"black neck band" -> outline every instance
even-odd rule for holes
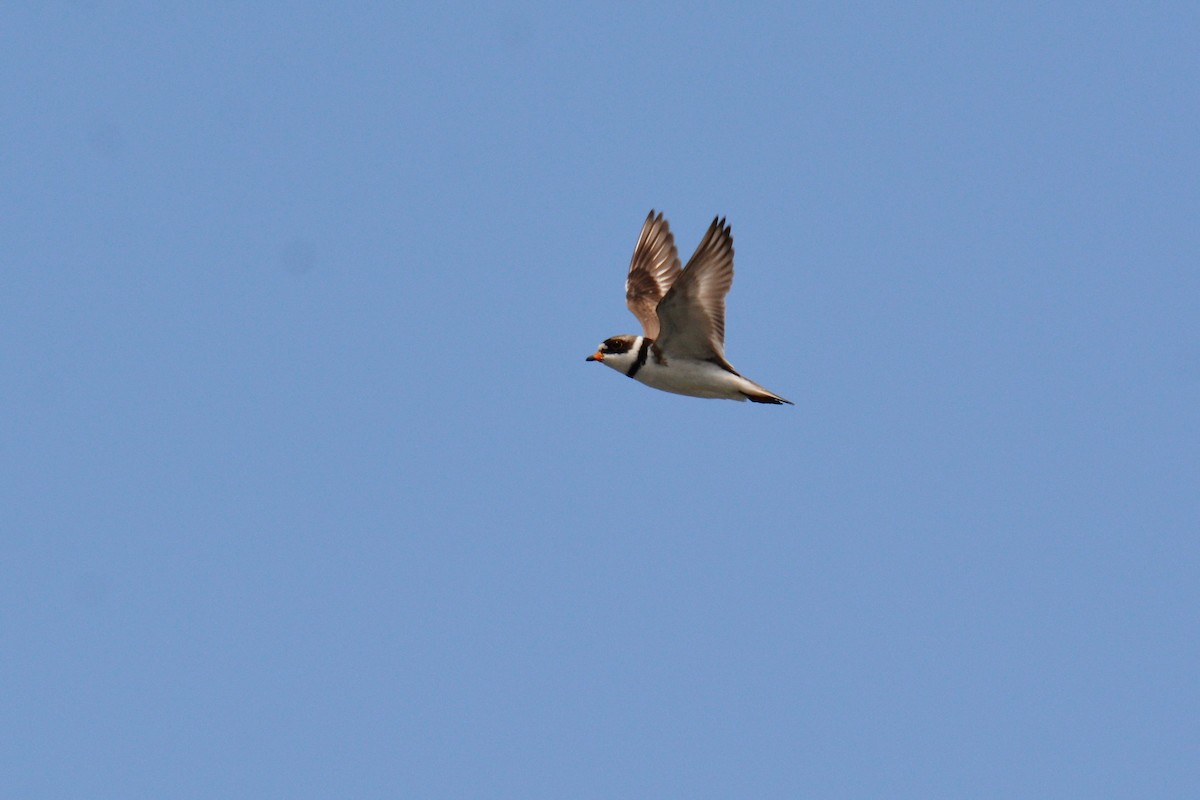
[[[633,378],[646,362],[652,342],[650,338],[643,338],[642,342],[638,350],[637,359],[631,366],[626,373],[628,377]]]

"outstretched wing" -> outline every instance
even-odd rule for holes
[[[626,297],[628,307],[641,323],[646,337],[655,340],[659,334],[659,318],[656,313],[659,303],[668,292],[680,272],[680,263],[674,241],[667,222],[661,213],[657,214],[651,210],[644,224],[633,254],[626,283]]]
[[[723,354],[725,299],[733,280],[733,245],[731,231],[724,218],[715,218],[688,263],[658,306],[657,313],[660,323],[660,335],[655,341],[668,360],[673,356],[715,361],[733,372]]]

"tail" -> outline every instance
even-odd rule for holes
[[[741,390],[741,394],[748,400],[755,403],[766,404],[782,404],[795,405],[790,401],[785,399],[775,394],[756,384],[754,384],[755,389],[749,391],[745,390]]]

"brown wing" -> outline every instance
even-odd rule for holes
[[[657,312],[660,322],[660,336],[655,340],[668,361],[672,356],[714,360],[732,371],[723,354],[725,299],[733,280],[733,247],[731,231],[724,218],[715,218],[688,263],[658,306]]]
[[[626,283],[626,297],[628,307],[641,323],[646,337],[654,340],[659,335],[659,319],[656,313],[657,306],[680,273],[680,262],[674,241],[667,222],[661,213],[657,214],[651,210],[644,224],[633,254]]]

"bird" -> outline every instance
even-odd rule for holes
[[[662,212],[649,211],[633,253],[625,285],[627,306],[643,327],[643,335],[623,334],[606,338],[585,361],[601,363],[655,389],[693,397],[727,399],[767,404],[794,404],[739,374],[724,356],[725,298],[732,284],[734,255],[731,228],[723,217],[715,217],[691,258],[682,270],[673,236]]]

